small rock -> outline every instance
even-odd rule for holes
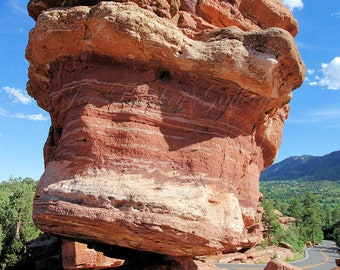
[[[269,261],[264,269],[265,270],[302,270],[302,269],[289,264],[279,259],[277,259]]]

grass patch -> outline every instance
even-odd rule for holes
[[[289,263],[290,262],[292,262],[304,259],[305,257],[305,253],[303,252],[297,252],[295,254],[294,252],[294,257],[295,258],[291,259],[288,258],[284,260]]]

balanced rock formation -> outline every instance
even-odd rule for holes
[[[279,0],[233,0],[225,1],[211,0],[199,1],[191,0],[102,2],[95,0],[31,0],[28,7],[31,16],[36,19],[36,26],[30,33],[26,54],[30,64],[27,90],[42,108],[50,113],[52,123],[44,149],[45,171],[38,186],[34,203],[34,219],[37,226],[43,231],[63,236],[174,256],[205,255],[233,251],[252,246],[261,241],[261,213],[258,209],[260,172],[274,161],[281,139],[283,124],[288,115],[291,92],[302,84],[305,70],[294,41],[294,36],[297,32],[297,22]]]

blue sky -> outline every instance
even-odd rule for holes
[[[290,156],[307,154],[320,156],[340,149],[340,0],[284,0],[285,4],[293,11],[294,16],[298,19],[300,31],[296,38],[297,44],[308,71],[306,79],[302,87],[295,91],[292,98],[290,115],[285,125],[282,144],[276,162],[280,161]],[[43,146],[47,136],[50,123],[49,115],[37,106],[35,101],[26,94],[27,71],[28,64],[24,56],[29,31],[34,25],[34,21],[27,15],[26,8],[27,0],[1,0],[0,7],[0,55],[1,59],[0,72],[0,181],[8,180],[10,176],[17,177],[31,177],[38,180],[43,172]]]

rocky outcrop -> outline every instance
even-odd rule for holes
[[[44,231],[64,236],[175,256],[202,255],[233,251],[253,246],[261,241],[261,212],[258,208],[259,194],[259,176],[262,170],[273,162],[280,144],[283,124],[288,114],[291,91],[302,83],[305,71],[293,38],[297,30],[297,23],[279,1],[258,1],[254,10],[250,0],[222,2],[215,1],[127,2],[69,1],[33,0],[28,5],[31,16],[37,19],[36,26],[31,32],[26,54],[30,63],[27,90],[51,116],[52,125],[44,148],[45,170],[38,187],[34,203],[34,219],[37,226]]]
[[[268,262],[268,263],[264,269],[265,270],[301,270],[301,268],[291,265],[279,259],[275,259]]]
[[[120,2],[134,2],[140,7],[154,12],[158,16],[170,20],[188,36],[195,38],[203,30],[235,26],[245,31],[254,30],[266,29],[270,27],[278,27],[287,30],[291,35],[295,36],[298,31],[297,22],[292,15],[289,10],[284,7],[281,0],[230,0],[226,1],[212,0],[199,1],[195,0],[160,0],[156,1],[148,0],[137,0],[131,1],[125,0]],[[44,11],[51,8],[66,8],[78,6],[93,6],[99,3],[101,0],[31,0],[28,5],[28,10],[31,17],[35,19]],[[111,2],[117,2],[119,1],[108,1]]]
[[[296,221],[296,218],[294,217],[284,216],[279,210],[275,209],[273,210],[274,214],[278,216],[278,220],[282,228],[282,229],[287,230],[293,226]]]

